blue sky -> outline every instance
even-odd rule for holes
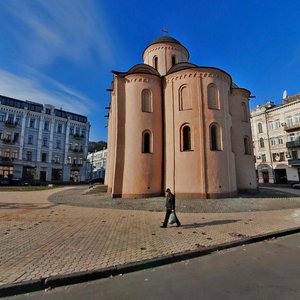
[[[132,0],[123,1],[91,0],[0,0],[0,94],[21,99],[53,104],[58,107],[88,116],[91,126],[90,140],[107,140],[105,108],[109,103],[109,93],[105,90],[110,87],[112,79],[111,70],[126,71],[133,65],[142,62],[142,52],[153,40],[162,35],[161,28],[167,28],[170,36],[179,40],[190,52],[190,62],[204,66],[212,66],[220,68],[231,74],[235,83],[250,90],[257,97],[250,101],[251,108],[268,100],[272,100],[279,104],[285,88],[290,96],[300,92],[300,1],[277,1],[197,0],[193,1],[163,0],[140,1]]]

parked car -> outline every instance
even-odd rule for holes
[[[103,184],[104,182],[104,178],[95,178],[90,180],[86,183],[90,184],[99,183]]]
[[[300,182],[296,183],[294,183],[292,184],[292,188],[299,189],[300,189]]]
[[[5,186],[9,185],[9,179],[7,178],[0,178],[0,186]]]

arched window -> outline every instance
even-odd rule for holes
[[[245,136],[244,139],[244,148],[245,154],[250,155],[251,153],[250,144],[250,140],[248,136]]]
[[[184,85],[179,88],[179,110],[187,110],[192,108],[190,96],[189,98],[189,95],[188,87],[185,85]]]
[[[262,138],[260,138],[259,143],[260,143],[260,147],[263,148],[264,148],[264,139]]]
[[[173,67],[176,63],[176,56],[174,55],[172,55],[172,65]]]
[[[218,93],[217,88],[215,84],[210,84],[207,89],[208,96],[207,94],[208,100],[208,108],[211,109],[220,109],[219,104]]]
[[[210,126],[210,148],[212,151],[216,151],[221,150],[221,132],[220,128],[218,124],[215,123]]]
[[[152,153],[152,149],[151,132],[147,130],[143,132],[142,139],[142,153]]]
[[[142,112],[150,112],[154,111],[152,109],[152,103],[151,94],[150,90],[146,89],[145,88],[142,92]]]
[[[153,58],[153,66],[157,71],[158,69],[158,58],[159,57],[155,56]]]
[[[182,151],[188,151],[192,150],[191,145],[191,130],[189,126],[188,125],[184,125],[182,129]]]
[[[258,123],[258,133],[263,133],[262,123]]]
[[[248,120],[247,108],[245,103],[243,102],[241,103],[242,109],[242,121],[243,121],[247,122]]]

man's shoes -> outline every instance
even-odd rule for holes
[[[166,228],[168,226],[165,226],[161,225],[160,228]]]

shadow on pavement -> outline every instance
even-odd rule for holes
[[[184,224],[183,224],[180,226],[184,229],[196,228],[208,226],[221,225],[232,223],[234,223],[239,221],[241,220],[217,220],[215,221],[208,222],[202,223]]]

